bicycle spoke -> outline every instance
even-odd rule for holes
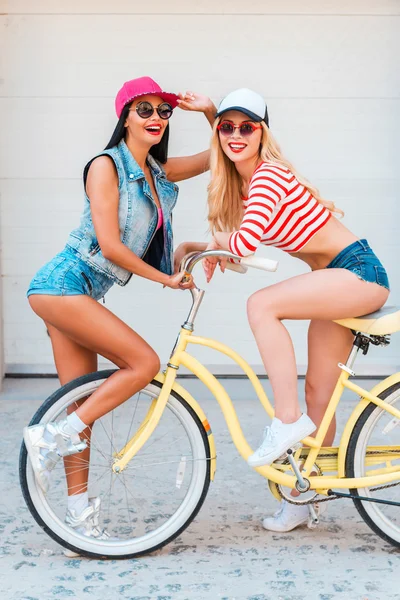
[[[133,500],[135,506],[137,506],[137,500],[134,495],[128,487],[123,477],[118,477],[119,481],[124,488],[126,493],[129,493]],[[138,510],[137,512],[139,512]]]
[[[188,458],[184,455],[180,455],[179,459],[172,461],[164,461],[160,462],[148,463],[137,465],[128,466],[126,470],[136,470],[136,469],[152,467],[161,465],[172,464],[179,464],[181,461],[182,457]],[[197,460],[208,460],[206,459],[190,459],[186,460],[187,463],[191,462],[195,462]]]
[[[154,451],[150,452],[147,452],[149,448],[169,434],[169,432],[166,432],[162,437],[148,445],[146,445],[146,452],[139,452],[141,453],[136,456],[152,456],[160,453],[164,454],[163,447],[155,452]],[[183,435],[179,437],[172,440],[168,440],[168,442],[164,447],[176,446],[176,443],[185,438],[185,434],[181,434]]]
[[[106,460],[107,460],[107,458],[105,454],[102,450],[100,446],[97,445],[94,441],[94,435],[93,428],[88,428],[91,432],[91,436],[89,438],[86,434],[84,437],[85,440],[86,438],[88,450],[92,450],[92,446],[96,451],[98,451],[101,456]]]
[[[35,502],[47,503],[48,508],[40,511],[45,517],[46,526],[59,537],[79,548],[83,545],[96,555],[96,546],[100,557],[107,555],[107,537],[92,539],[87,543],[63,522],[67,506],[66,483],[70,494],[78,494],[87,488],[91,498],[98,497],[100,501],[99,527],[108,531],[112,539],[110,546],[110,555],[135,555],[137,543],[139,549],[162,544],[164,539],[172,539],[178,530],[190,522],[192,512],[197,509],[203,493],[208,471],[201,464],[206,458],[205,445],[198,425],[182,401],[172,397],[168,401],[157,428],[142,450],[132,458],[123,471],[114,474],[113,465],[118,455],[147,425],[149,414],[160,391],[153,383],[143,390],[99,419],[80,436],[87,441],[88,448],[83,454],[77,453],[60,460],[53,474],[51,488],[46,496],[36,495]],[[60,404],[60,409],[52,411],[50,420],[62,420],[65,416],[68,406],[79,407],[83,398],[89,397],[98,387],[97,380],[90,391],[86,383],[84,395],[78,400],[72,399],[64,403],[61,397],[55,401]],[[186,478],[183,484],[184,476],[182,461],[186,470]]]
[[[98,422],[99,422],[111,445],[111,448],[112,452],[117,452],[117,451],[113,446],[112,437],[109,436],[103,422],[103,417],[98,420]],[[113,411],[111,411],[112,413],[113,416]]]
[[[147,450],[151,447],[156,443],[160,441],[168,435],[170,435],[170,433],[169,431],[165,431],[167,432],[161,436],[161,437],[157,439],[157,438],[152,442],[146,446],[146,450]],[[181,439],[183,436],[182,434]],[[180,439],[179,437],[178,440]]]
[[[125,443],[123,447],[124,447],[127,445],[130,438],[131,431],[133,423],[135,417],[141,394],[139,393],[137,396],[137,398],[135,408],[132,417],[131,421],[127,435]]]
[[[108,504],[110,508],[111,498],[111,496],[113,488],[115,484],[116,477],[114,475],[114,479],[112,476],[110,480],[110,485],[108,490],[106,494],[104,495],[102,495],[102,502],[104,502],[104,500],[108,498]],[[108,522],[110,522],[110,514],[108,511]]]
[[[109,487],[108,504],[108,513],[107,522],[110,522],[110,514],[111,498],[111,494],[112,488],[114,484],[115,479],[114,474],[112,470],[110,470],[110,483]]]
[[[127,491],[127,487],[125,481],[125,476],[123,472],[122,475],[122,480],[124,484],[125,489],[125,493],[127,508],[129,523],[132,530],[132,523],[130,513],[128,498]]]

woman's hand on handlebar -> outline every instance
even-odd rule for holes
[[[192,275],[184,271],[179,272],[173,275],[169,276],[167,281],[164,285],[164,287],[168,287],[172,289],[179,289],[183,290],[190,289],[194,288],[195,286]]]
[[[201,252],[205,251],[207,247],[207,243],[203,242],[199,242],[187,241],[189,242],[184,242],[179,245],[176,249],[174,253],[174,274],[179,272],[180,265],[185,255],[194,252]]]
[[[204,271],[206,276],[207,283],[209,283],[214,273],[216,267],[219,262],[220,268],[224,273],[227,260],[228,259],[216,256],[210,257],[204,258],[202,262]],[[222,249],[214,237],[205,250],[215,250]]]

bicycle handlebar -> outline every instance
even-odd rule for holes
[[[202,252],[193,252],[185,256],[182,261],[183,267],[181,270],[184,270],[191,274],[195,265],[206,257],[213,256],[224,257],[233,259],[238,262],[234,262],[234,263],[227,261],[226,268],[230,269],[243,274],[247,271],[247,267],[254,268],[270,272],[276,271],[278,266],[278,262],[273,260],[252,255],[245,257],[240,257],[226,250],[207,250]]]

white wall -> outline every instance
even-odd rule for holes
[[[400,273],[397,265],[400,247],[399,224],[400,77],[398,68],[400,1],[347,0],[323,1],[222,0],[191,3],[181,0],[142,2],[131,0],[35,0],[0,0],[0,33],[5,47],[4,78],[0,81],[1,149],[0,157],[2,266],[4,317],[4,351],[8,370],[51,370],[51,348],[42,323],[30,310],[24,294],[34,271],[64,246],[69,230],[77,224],[82,205],[81,171],[87,160],[105,146],[116,123],[113,101],[116,92],[125,80],[147,74],[171,91],[191,89],[210,95],[216,103],[227,91],[244,86],[252,87],[267,97],[272,129],[290,160],[346,213],[345,222],[357,235],[368,238],[390,273],[393,303],[400,297]],[[216,278],[208,288],[196,330],[205,336],[213,335],[241,352],[253,364],[261,363],[245,315],[246,298],[257,288],[305,271],[303,264],[276,250],[261,249],[261,254],[280,259],[280,270],[272,276],[256,272],[243,276],[231,273]],[[149,341],[166,363],[178,328],[189,310],[189,294],[160,289],[158,285],[134,277],[126,288],[115,287],[106,297],[107,305]],[[174,216],[176,243],[186,239],[207,240],[206,193],[208,175],[180,184],[180,199]],[[171,124],[171,155],[186,155],[206,148],[210,131],[203,116],[176,111]],[[371,351],[358,370],[379,373],[399,368],[400,341],[394,337],[390,348]],[[306,322],[288,324],[295,342],[300,372],[306,362]],[[197,350],[206,363],[224,364],[224,357]],[[205,282],[200,271],[195,277],[201,285]]]

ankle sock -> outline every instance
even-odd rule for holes
[[[78,433],[78,434],[85,430],[87,428],[87,424],[84,423],[75,412],[74,412],[69,415],[68,416],[66,420],[66,427],[63,429],[68,433],[72,434],[74,433]]]
[[[88,493],[87,491],[82,493],[68,496],[68,504],[67,506],[68,510],[73,510],[78,517],[89,505]]]

